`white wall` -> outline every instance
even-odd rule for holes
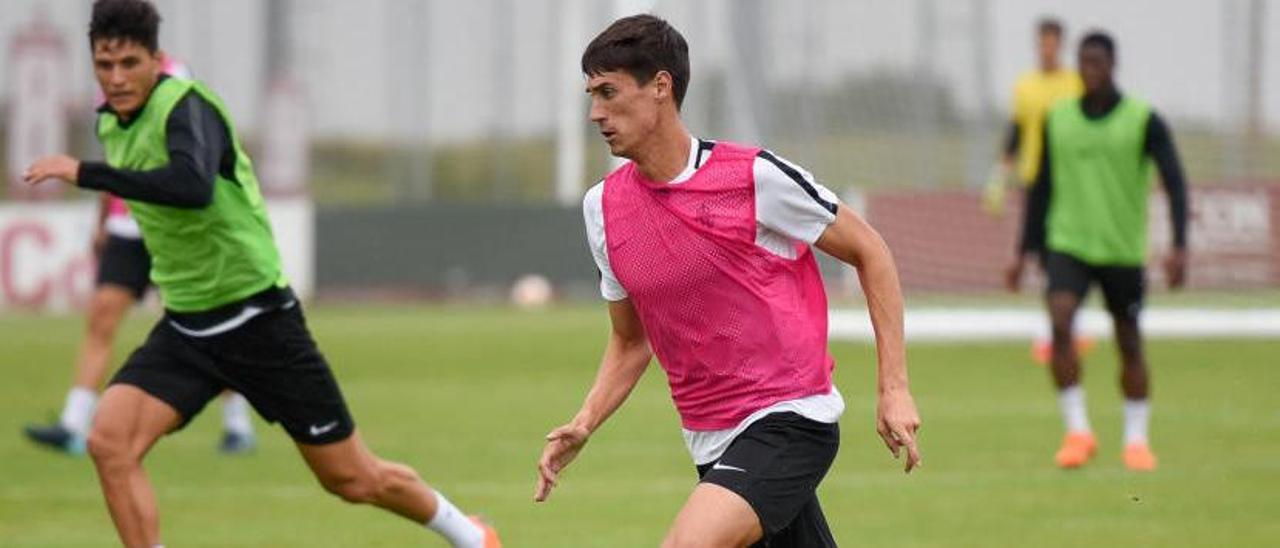
[[[514,9],[513,36],[501,41],[495,34],[498,0],[453,1],[441,0],[308,0],[295,2],[296,69],[309,88],[317,135],[377,140],[404,130],[397,106],[418,96],[429,102],[430,136],[437,140],[481,137],[497,125],[517,134],[548,132],[554,127],[554,49],[558,0],[500,0]],[[1085,28],[1099,26],[1111,30],[1119,41],[1120,79],[1125,88],[1145,96],[1170,117],[1223,122],[1230,98],[1223,82],[1223,3],[1198,0],[991,0],[994,82],[973,83],[966,1],[936,0],[940,16],[937,66],[955,86],[963,108],[979,105],[977,90],[986,88],[1001,108],[1007,103],[1012,80],[1033,63],[1032,34],[1036,19],[1049,12],[1064,19],[1073,42]],[[916,58],[918,2],[768,0],[764,19],[770,26],[766,72],[777,82],[808,75],[827,85],[882,65],[908,70]],[[254,132],[262,84],[263,3],[252,0],[157,0],[163,16],[162,46],[190,62],[197,74],[219,90],[245,130]],[[87,101],[92,87],[84,39],[88,0],[5,0],[0,15],[0,46],[6,49],[15,30],[42,8],[65,37],[73,58],[68,74]],[[690,40],[695,70],[724,58],[731,0],[659,0],[655,11],[670,18]],[[1264,98],[1268,126],[1280,132],[1280,35],[1280,3],[1269,1]],[[608,2],[592,3],[591,27],[602,29],[608,18]],[[404,21],[407,5],[426,2],[427,23]],[[422,70],[424,90],[417,90],[402,72]],[[493,75],[510,70],[509,87],[495,85]],[[0,54],[0,90],[5,89],[7,56]],[[512,45],[509,55],[494,55],[494,44]],[[495,120],[496,113],[507,113],[507,121]],[[801,58],[804,51],[813,51],[814,59]],[[805,32],[816,32],[806,47]]]

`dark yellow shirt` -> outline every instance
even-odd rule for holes
[[[1083,84],[1076,70],[1061,69],[1050,73],[1038,70],[1027,72],[1020,77],[1014,87],[1012,115],[1013,121],[1018,127],[1018,143],[1017,172],[1019,180],[1027,186],[1035,181],[1039,168],[1039,161],[1043,145],[1043,131],[1045,119],[1050,108],[1060,100],[1080,97],[1083,93]]]

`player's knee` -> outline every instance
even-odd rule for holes
[[[356,504],[366,504],[376,501],[380,490],[379,481],[376,473],[350,473],[325,476],[321,480],[322,485],[326,491],[349,503]]]
[[[696,532],[683,527],[676,527],[671,530],[662,544],[662,548],[707,548],[718,545],[705,535]]]
[[[98,466],[124,465],[132,461],[132,456],[130,452],[130,442],[126,434],[120,430],[105,426],[95,424],[88,436],[86,442],[86,450]]]
[[[349,503],[356,504],[368,503],[373,501],[376,490],[371,482],[355,476],[327,479],[321,482],[326,491]]]
[[[119,323],[120,315],[117,311],[113,310],[109,307],[99,306],[95,306],[89,315],[88,322],[88,333],[90,337],[102,339],[109,339],[113,337]]]
[[[398,463],[386,461],[380,461],[379,466],[380,490],[385,491],[399,489],[406,485],[421,482],[421,478],[414,469],[406,465]]]

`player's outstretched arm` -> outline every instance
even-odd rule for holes
[[[903,449],[906,453],[905,471],[909,472],[920,464],[921,459],[916,440],[920,419],[909,387],[904,342],[903,313],[903,299],[895,264],[888,247],[877,231],[842,203],[838,208],[836,220],[829,225],[815,244],[818,248],[857,269],[875,333],[878,359],[878,385],[877,430],[896,459]]]
[[[176,106],[166,124],[166,147],[170,160],[165,165],[145,170],[118,169],[103,162],[81,161],[64,154],[38,159],[24,174],[24,181],[33,185],[47,179],[59,179],[86,189],[106,191],[126,199],[185,209],[202,209],[213,201],[215,179],[223,156],[232,146],[226,126],[212,106],[193,94]]]
[[[633,306],[628,299],[608,303],[612,328],[595,382],[579,411],[570,422],[551,431],[546,437],[547,443],[538,464],[538,480],[535,496],[537,502],[545,501],[557,483],[559,473],[577,456],[593,432],[611,416],[626,399],[643,374],[652,357],[646,334]]]
[[[63,154],[40,157],[27,168],[22,176],[24,182],[33,186],[51,179],[61,180],[68,183],[75,184],[77,180],[80,163],[77,159]]]

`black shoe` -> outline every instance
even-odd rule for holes
[[[224,433],[218,448],[221,453],[229,455],[244,454],[252,452],[256,445],[253,434],[243,434],[228,431]]]
[[[86,448],[86,442],[85,438],[67,429],[59,423],[55,423],[48,425],[39,425],[29,424],[24,428],[24,432],[28,439],[40,445],[71,455],[84,455]]]

